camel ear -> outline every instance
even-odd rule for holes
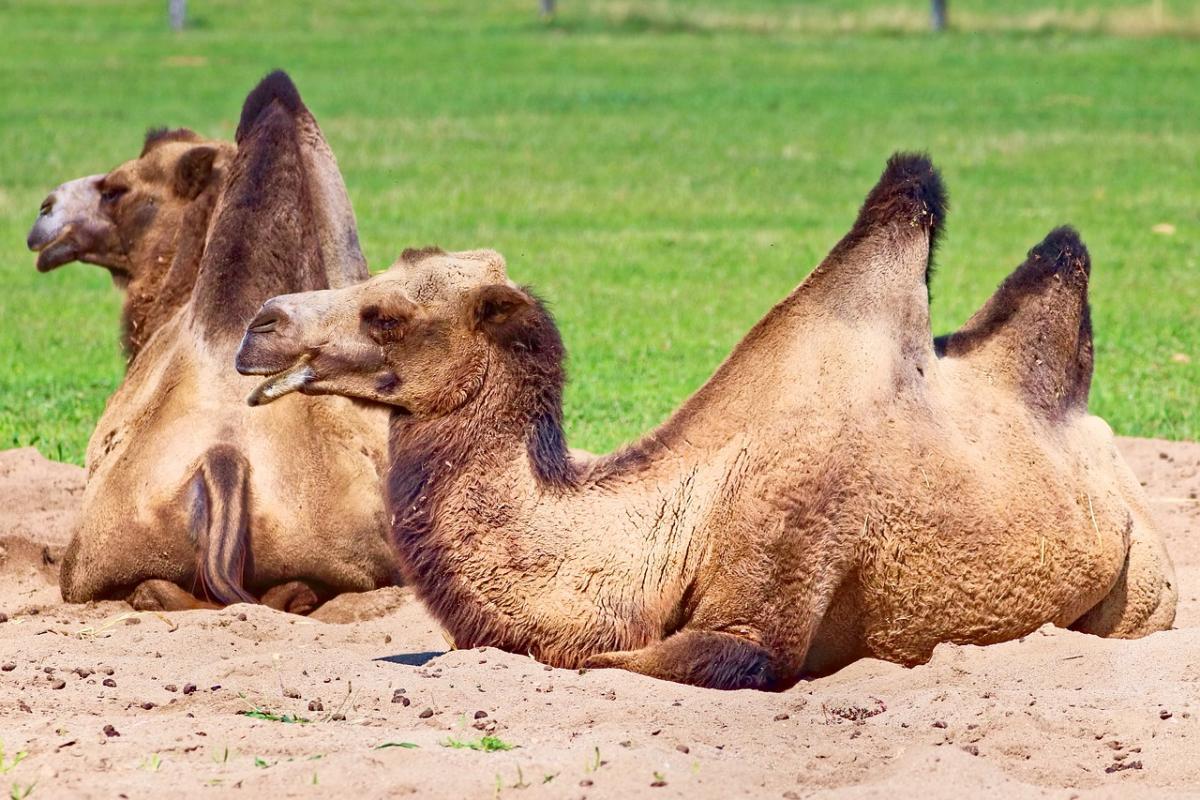
[[[500,340],[509,338],[510,332],[520,326],[521,321],[534,306],[534,300],[524,291],[505,284],[492,284],[481,287],[475,291],[468,306],[469,319],[468,324],[474,330],[482,331],[491,337]]]
[[[176,166],[173,183],[173,188],[177,195],[188,200],[195,199],[209,183],[212,174],[217,151],[215,147],[205,145],[192,148],[185,153]]]

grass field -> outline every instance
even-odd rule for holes
[[[763,0],[622,3],[563,0],[552,24],[537,19],[535,0],[300,3],[189,2],[193,26],[179,35],[165,29],[165,2],[0,2],[0,447],[34,444],[51,457],[80,462],[91,427],[123,373],[116,332],[119,298],[102,269],[77,265],[39,276],[23,241],[44,194],[63,179],[105,170],[137,154],[145,127],[168,123],[231,138],[242,98],[261,75],[276,65],[290,70],[340,158],[369,262],[381,269],[406,245],[493,246],[506,254],[513,278],[535,285],[556,309],[572,358],[567,413],[572,445],[604,450],[656,423],[705,379],[747,328],[806,274],[845,231],[889,153],[897,149],[928,149],[948,180],[953,206],[933,290],[935,331],[958,326],[1051,227],[1067,221],[1079,227],[1092,252],[1097,364],[1091,407],[1124,434],[1200,439],[1200,80],[1200,17],[1191,3],[1037,2],[950,2],[957,29],[937,38],[924,32],[926,4]]]

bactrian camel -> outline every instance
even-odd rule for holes
[[[1088,254],[1074,230],[1053,230],[965,327],[934,348],[928,322],[927,267],[946,209],[941,181],[925,157],[896,155],[868,196],[852,229],[810,275],[750,331],[712,378],[664,424],[629,447],[582,465],[570,460],[562,431],[563,346],[551,316],[533,294],[472,265],[499,260],[419,250],[361,286],[282,296],[267,303],[246,334],[236,364],[242,373],[268,375],[254,398],[339,393],[392,407],[387,488],[393,543],[401,569],[459,646],[497,646],[564,667],[615,667],[708,687],[780,689],[869,655],[911,665],[927,660],[938,642],[986,644],[1018,637],[1048,623],[1112,637],[1136,637],[1171,626],[1177,597],[1170,565],[1138,484],[1116,451],[1109,427],[1085,408],[1092,369],[1092,337],[1087,308]]]
[[[88,477],[80,525],[67,551],[62,568],[62,593],[69,602],[126,597],[136,608],[185,608],[257,601],[303,613],[336,593],[368,590],[394,582],[397,573],[388,552],[380,476],[386,465],[386,412],[376,405],[341,398],[296,398],[258,413],[246,407],[244,397],[256,381],[238,377],[230,368],[243,328],[266,298],[284,292],[347,286],[367,278],[351,207],[334,157],[291,81],[282,73],[273,73],[247,97],[237,132],[237,150],[217,204],[192,290],[181,310],[164,323],[131,365],[90,439],[87,456]]]
[[[125,291],[121,330],[126,355],[131,361],[155,332],[188,301],[197,274],[212,213],[220,194],[236,147],[231,143],[206,139],[187,129],[148,131],[141,154],[105,174],[87,176],[61,184],[46,197],[26,242],[38,254],[37,269],[44,273],[75,260],[107,267],[115,284]]]

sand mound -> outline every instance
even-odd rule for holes
[[[1123,439],[1122,448],[1154,499],[1182,585],[1178,629],[1133,642],[1109,641],[1048,627],[1021,640],[985,648],[941,646],[929,664],[913,669],[868,660],[780,695],[699,690],[614,671],[553,671],[524,657],[488,649],[446,653],[442,634],[406,589],[341,599],[323,611],[329,620],[357,620],[343,625],[285,615],[254,606],[166,615],[133,613],[122,603],[64,607],[52,595],[53,555],[68,533],[81,486],[80,471],[45,461],[28,450],[0,454],[0,535],[9,553],[0,565],[0,609],[12,617],[0,627],[0,735],[8,755],[24,749],[29,756],[0,779],[24,786],[37,781],[34,797],[150,796],[168,789],[176,797],[221,796],[233,788],[258,796],[418,794],[422,797],[864,797],[997,795],[1024,797],[1186,795],[1200,785],[1200,541],[1200,445]],[[489,752],[464,746],[498,742],[516,749]]]

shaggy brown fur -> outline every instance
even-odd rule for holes
[[[208,140],[187,129],[148,131],[140,156],[106,173],[63,183],[46,198],[26,243],[39,254],[36,267],[44,272],[76,260],[105,267],[126,294],[121,321],[122,345],[131,361],[159,328],[187,302],[194,284],[213,210],[223,189],[235,148],[231,143]]]
[[[255,382],[239,378],[228,370],[241,329],[263,301],[274,292],[343,286],[368,276],[354,233],[353,214],[332,153],[287,76],[279,72],[265,79],[246,101],[257,111],[245,116],[191,292],[181,311],[167,321],[134,362],[95,430],[87,454],[88,479],[81,522],[62,564],[62,591],[69,602],[128,597],[138,608],[185,608],[255,600],[303,613],[339,592],[368,590],[393,582],[395,574],[387,549],[380,477],[386,458],[386,410],[339,398],[300,398],[252,415],[243,400]],[[178,144],[160,136],[147,149],[152,156]]]
[[[912,665],[926,660],[939,641],[984,644],[1021,636],[1048,622],[1111,636],[1139,636],[1171,625],[1176,599],[1172,571],[1138,486],[1117,454],[1108,427],[1085,411],[1092,345],[1086,315],[1087,253],[1072,231],[1055,231],[937,358],[929,334],[926,280],[931,246],[946,206],[939,179],[925,157],[892,158],[850,233],[796,290],[756,325],[713,376],[665,425],[621,452],[580,465],[569,458],[561,434],[562,346],[552,319],[537,298],[484,270],[468,271],[483,259],[452,254],[404,263],[358,287],[275,298],[251,328],[238,355],[239,370],[267,375],[266,398],[293,392],[346,394],[392,405],[388,498],[400,567],[460,646],[494,645],[564,666],[621,667],[661,678],[721,688],[779,689],[868,655]]]

